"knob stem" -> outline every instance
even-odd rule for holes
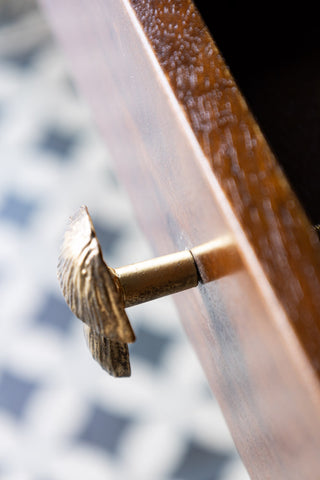
[[[123,294],[125,307],[129,307],[175,293],[197,286],[199,279],[196,265],[192,254],[190,250],[186,250],[175,253],[159,257],[149,260],[118,268],[115,271],[123,290]]]

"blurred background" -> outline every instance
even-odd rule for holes
[[[132,208],[113,171],[112,160],[95,127],[84,99],[77,92],[62,51],[54,39],[38,5],[30,0],[0,0],[0,306],[0,479],[11,480],[107,480],[247,480],[248,476],[238,456],[216,401],[209,389],[202,370],[181,326],[172,299],[164,299],[130,309],[129,314],[137,335],[137,342],[130,346],[132,377],[128,379],[110,378],[91,357],[85,345],[81,322],[70,313],[58,288],[56,269],[59,248],[68,218],[81,204],[86,204],[92,216],[108,263],[114,267],[151,257],[152,251],[136,225]]]

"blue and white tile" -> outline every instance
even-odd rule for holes
[[[182,328],[171,300],[165,299],[129,309],[138,337],[137,343],[131,346],[133,376],[128,379],[111,379],[91,358],[84,341],[81,323],[68,311],[57,285],[56,266],[59,247],[68,217],[82,204],[87,204],[95,222],[107,261],[114,267],[130,261],[130,253],[134,251],[135,259],[150,257],[152,251],[133,220],[134,212],[114,173],[111,157],[94,126],[89,109],[74,87],[63,53],[52,37],[40,11],[28,0],[29,11],[24,3],[23,17],[15,13],[7,23],[1,18],[0,31],[0,142],[1,160],[0,193],[0,298],[1,306],[0,371],[0,478],[6,480],[88,480],[192,480],[247,480],[248,476],[240,461],[219,408],[207,385],[204,375]],[[182,362],[185,366],[184,376],[178,366]]]

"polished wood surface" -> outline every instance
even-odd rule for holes
[[[198,290],[177,294],[176,299],[184,326],[206,372],[210,384],[220,404],[239,452],[252,478],[263,479],[314,479],[320,477],[320,316],[320,252],[319,241],[306,215],[248,107],[202,19],[191,0],[86,0],[80,3],[75,0],[42,0],[45,11],[64,48],[72,71],[114,160],[119,175],[131,195],[140,222],[157,254],[170,253],[177,249],[190,248],[225,234],[234,236],[244,267],[239,272],[202,286]]]
[[[214,15],[210,10],[208,0],[194,0],[205,20],[237,83],[267,139],[277,156],[277,160],[287,176],[312,222],[316,225],[320,220],[319,159],[320,151],[320,97],[319,93],[320,73],[320,46],[319,23],[314,9],[292,3],[289,8],[277,9],[276,13],[273,7],[261,8],[261,13],[252,10],[252,2],[215,2]]]

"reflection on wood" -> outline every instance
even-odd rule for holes
[[[192,294],[187,291],[176,296],[185,328],[202,362],[212,388],[219,401],[240,454],[252,478],[314,479],[320,477],[320,318],[320,255],[319,240],[253,117],[201,18],[191,0],[111,0],[107,2],[88,0],[80,3],[75,0],[42,0],[54,28],[63,44],[79,87],[88,101],[106,144],[113,155],[119,175],[132,197],[142,225],[158,254],[192,247],[224,234],[233,234],[245,268],[240,272],[203,286]]]

